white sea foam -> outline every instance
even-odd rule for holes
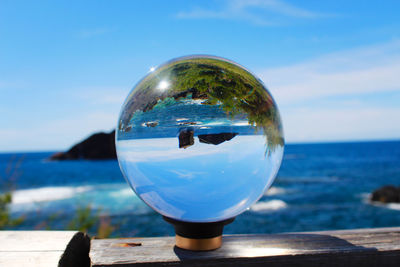
[[[358,195],[362,200],[363,203],[368,204],[375,205],[373,206],[380,207],[395,210],[400,210],[400,203],[384,203],[377,201],[371,201],[371,198],[372,194],[370,193],[362,193]]]
[[[388,203],[390,204],[386,204],[387,208],[395,210],[400,210],[400,203]]]
[[[79,186],[77,187],[45,187],[33,189],[29,189],[17,190],[13,192],[12,197],[12,204],[26,204],[38,202],[44,202],[65,199],[71,198],[78,194],[83,193],[92,189],[92,186]]]
[[[385,208],[395,210],[400,210],[400,203],[383,203],[375,201],[369,201],[369,204],[371,204],[377,207]]]
[[[210,126],[215,126],[224,125],[228,124],[224,121],[212,121],[214,122],[210,122],[203,125]]]
[[[110,193],[111,197],[117,198],[124,197],[130,197],[135,196],[135,194],[131,188],[130,187],[126,187],[126,188],[121,189],[117,191],[112,192]]]
[[[268,201],[262,201],[255,203],[257,204],[252,205],[250,209],[255,212],[269,212],[287,208],[288,206],[284,201],[276,199]]]
[[[233,126],[247,126],[251,125],[247,122],[249,121],[241,121],[233,123]]]
[[[201,99],[191,99],[189,100],[184,100],[183,102],[186,104],[195,104],[200,105],[207,100]]]
[[[279,195],[283,194],[287,191],[283,188],[279,187],[272,187],[270,188],[266,191],[264,195],[268,196]]]

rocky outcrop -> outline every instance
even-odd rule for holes
[[[208,134],[198,135],[199,141],[202,143],[217,145],[218,145],[226,141],[228,141],[235,137],[238,133],[220,133],[218,134]],[[193,128],[184,128],[186,129],[181,129],[178,139],[179,139],[179,148],[183,148],[185,149],[193,145],[194,145],[194,132]]]
[[[210,134],[198,135],[199,141],[202,143],[218,145],[226,141],[228,141],[235,137],[238,133],[221,133],[217,134]]]
[[[53,154],[50,158],[50,160],[66,160],[89,159],[116,159],[115,136],[115,130],[109,133],[102,133],[104,132],[94,134],[89,137],[81,142],[75,145],[66,152],[60,152]]]
[[[183,148],[185,149],[193,145],[194,143],[194,130],[192,129],[182,129],[180,132],[178,139],[179,139],[179,148]]]
[[[376,201],[386,203],[400,203],[400,187],[396,187],[391,185],[381,187],[373,192],[371,197],[371,201]]]

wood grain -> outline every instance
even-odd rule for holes
[[[27,266],[34,267],[38,266],[43,267],[56,267],[67,245],[76,232],[74,231],[0,231],[0,267],[14,267]]]
[[[347,230],[259,235],[238,235],[224,236],[224,245],[218,250],[207,252],[195,252],[182,250],[174,246],[175,242],[174,237],[142,238],[132,238],[91,240],[90,256],[93,267],[100,266],[273,266],[390,266],[400,267],[400,227],[397,228],[384,228]],[[89,238],[83,234],[71,231],[0,231],[0,266],[57,266],[61,257],[68,243],[74,255],[82,258],[83,266],[88,266]],[[67,258],[65,266],[74,265]],[[72,240],[77,239],[74,246]]]
[[[224,236],[223,246],[215,251],[205,252],[195,252],[182,250],[174,246],[175,242],[174,237],[144,238],[108,239],[100,240],[92,240],[90,255],[93,267],[106,266],[270,266],[395,266],[400,267],[400,228],[359,229],[351,230],[298,233],[291,233],[264,235],[238,235]],[[135,244],[134,246],[124,244]]]

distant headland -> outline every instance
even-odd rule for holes
[[[115,130],[108,133],[101,132],[94,134],[82,141],[74,145],[68,150],[65,152],[58,152],[52,155],[49,159],[52,160],[68,160],[89,159],[93,160],[110,159],[116,159],[115,136]]]

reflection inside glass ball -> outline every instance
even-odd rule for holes
[[[124,103],[120,114],[116,136],[117,153],[121,169],[126,179],[138,196],[155,210],[165,216],[178,220],[192,222],[214,222],[234,217],[244,211],[252,204],[257,201],[270,186],[277,173],[282,159],[284,142],[280,118],[276,104],[260,80],[242,67],[230,61],[216,57],[200,56],[178,58],[154,69],[135,86]]]

